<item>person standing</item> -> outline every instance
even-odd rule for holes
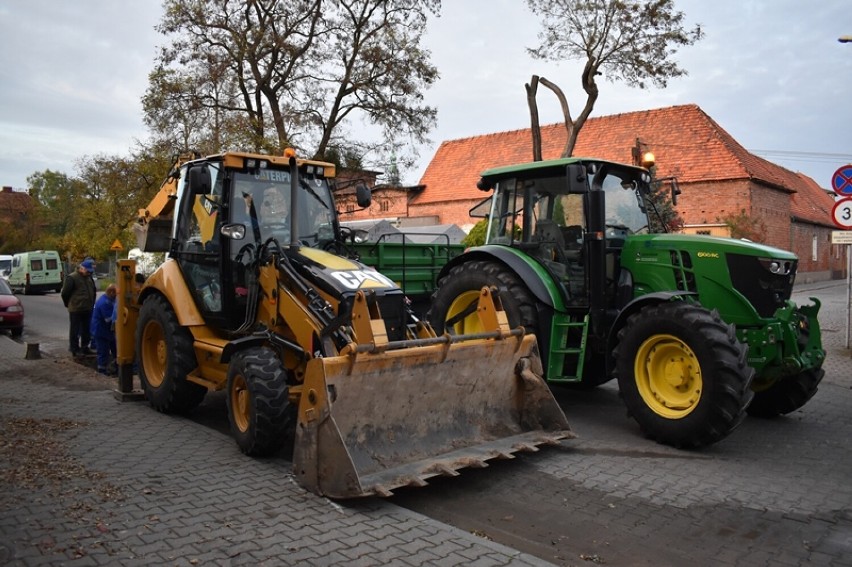
[[[97,368],[98,372],[105,375],[110,374],[114,366],[116,351],[116,341],[113,323],[113,316],[115,308],[117,289],[114,284],[109,284],[102,295],[96,300],[91,319],[91,331],[93,339],[96,343],[97,361]]]
[[[69,330],[69,349],[74,357],[93,354],[89,347],[90,339],[90,326],[96,295],[95,287],[91,275],[94,270],[94,261],[86,260],[80,264],[75,272],[67,276],[63,284],[61,295],[64,304],[68,310],[70,323]]]

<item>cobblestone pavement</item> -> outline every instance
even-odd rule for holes
[[[243,456],[229,436],[193,421],[155,413],[144,403],[118,403],[110,390],[114,384],[63,357],[25,360],[25,346],[0,335],[0,364],[2,368],[0,407],[0,565],[345,565],[350,566],[415,565],[546,565],[540,560],[376,498],[338,503],[310,494],[296,484],[286,459],[255,460]]]
[[[309,494],[296,484],[285,459],[253,460],[241,455],[229,435],[198,422],[159,414],[143,404],[117,403],[101,378],[61,357],[24,361],[24,346],[0,335],[0,364],[3,387],[0,403],[0,564],[139,565],[155,563],[173,565],[591,565],[852,566],[852,360],[845,344],[845,281],[797,288],[795,300],[803,303],[811,293],[824,300],[821,320],[827,349],[826,376],[815,398],[798,412],[776,420],[748,419],[730,438],[699,452],[678,451],[641,438],[634,423],[627,419],[612,383],[591,392],[556,392],[579,438],[571,443],[410,492],[426,502],[447,496],[447,523],[399,507],[391,500],[368,499],[338,503]],[[491,520],[486,526],[470,524],[464,515],[477,499],[491,507]],[[569,553],[555,554],[556,541],[567,541]],[[537,529],[536,542],[524,534]]]
[[[794,299],[802,305],[813,294],[824,300],[820,316],[827,353],[825,377],[815,397],[801,409],[783,417],[769,420],[748,417],[730,437],[701,451],[679,451],[643,438],[634,422],[627,417],[615,384],[609,383],[593,391],[556,390],[557,397],[579,438],[528,459],[519,460],[495,470],[478,471],[432,487],[428,494],[413,492],[396,501],[416,510],[561,565],[582,565],[592,561],[614,566],[679,566],[683,565],[762,566],[852,566],[852,360],[845,346],[846,282],[830,282],[797,288]]]

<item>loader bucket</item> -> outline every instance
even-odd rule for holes
[[[541,376],[542,372],[535,337],[519,332],[499,339],[455,339],[447,335],[434,339],[443,343],[309,360],[300,406],[294,457],[294,471],[301,485],[319,494],[334,498],[346,498],[372,495],[389,496],[396,487],[425,485],[428,478],[438,475],[456,476],[458,468],[487,466],[488,459],[511,458],[516,451],[537,451],[539,445],[557,445],[560,439],[574,438],[565,417]]]

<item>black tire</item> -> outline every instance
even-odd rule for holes
[[[289,403],[288,374],[278,357],[269,348],[255,347],[240,352],[234,356],[229,367],[227,405],[231,430],[241,451],[249,456],[267,456],[275,453],[287,445],[291,446],[295,435],[296,407]]]
[[[193,340],[190,332],[179,324],[175,312],[166,300],[160,296],[152,296],[145,300],[140,310],[136,339],[136,350],[139,374],[147,399],[152,407],[164,413],[185,413],[197,407],[205,397],[207,389],[202,386],[188,381],[186,377],[197,367],[193,346]]]
[[[457,314],[478,297],[483,286],[497,286],[510,327],[524,326],[527,332],[538,333],[538,321],[534,297],[518,276],[502,264],[490,261],[478,260],[460,264],[452,268],[448,274],[438,282],[438,286],[431,298],[431,305],[427,317],[434,330],[440,335],[445,331],[446,321]],[[476,312],[447,329],[451,334],[469,334],[481,331]]]
[[[825,373],[822,368],[814,368],[802,372],[794,376],[785,377],[778,380],[766,389],[755,392],[753,400],[747,409],[749,415],[761,418],[771,418],[790,413],[800,408],[814,396]]]
[[[20,328],[12,328],[10,331],[12,337],[19,337],[22,335],[23,331],[23,327],[18,327]]]
[[[745,410],[753,395],[750,386],[755,371],[747,364],[747,347],[737,340],[734,327],[723,322],[717,312],[692,303],[677,301],[646,306],[630,317],[618,334],[618,344],[614,352],[620,394],[630,415],[635,419],[646,436],[660,443],[686,449],[702,447],[724,439],[740,424],[746,415]]]

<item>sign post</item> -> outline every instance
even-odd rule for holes
[[[846,349],[850,349],[852,337],[850,337],[850,328],[852,328],[852,257],[850,253],[852,249],[852,212],[852,164],[847,164],[837,169],[832,177],[832,187],[835,193],[842,198],[836,201],[832,210],[832,219],[835,225],[844,231],[832,231],[832,244],[846,244],[847,272],[847,297],[846,306],[847,310],[845,343]]]
[[[110,248],[110,250],[115,252],[114,264],[110,270],[110,275],[113,276],[113,268],[117,265],[118,259],[118,253],[124,249],[122,244],[119,239],[115,239]]]

